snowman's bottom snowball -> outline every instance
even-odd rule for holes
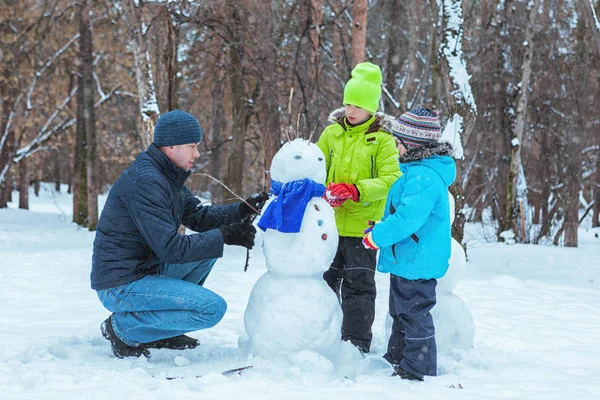
[[[459,297],[451,293],[449,294],[438,294],[436,304],[431,311],[434,323],[436,345],[438,354],[448,354],[454,350],[467,350],[472,348],[474,343],[475,327],[474,321],[470,310],[464,301]],[[393,322],[392,317],[387,313],[385,321],[385,338],[388,344],[391,333]]]
[[[452,350],[460,349],[467,350],[473,347],[475,331],[475,324],[470,310],[464,301],[459,297],[451,293],[438,295],[436,304],[431,312],[433,317],[435,329],[437,349],[439,354],[449,353]]]
[[[256,283],[250,296],[244,319],[246,331],[250,340],[251,349],[257,355],[267,359],[276,356],[286,356],[297,351],[312,350],[328,358],[336,357],[341,341],[341,329],[342,313],[336,296],[320,276],[306,277],[287,277],[267,272]]]

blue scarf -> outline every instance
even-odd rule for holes
[[[283,183],[271,180],[271,194],[279,196],[273,200],[263,212],[257,226],[264,231],[268,228],[284,233],[298,233],[300,229],[307,204],[313,197],[322,197],[325,191],[325,186],[307,178],[306,179]]]

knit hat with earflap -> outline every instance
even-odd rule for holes
[[[189,113],[179,110],[173,110],[159,117],[155,126],[153,142],[157,147],[178,145],[196,143],[202,142],[202,131],[196,118]]]
[[[373,114],[377,111],[381,94],[382,77],[380,68],[378,66],[368,62],[357,64],[351,73],[351,78],[347,83],[344,89],[344,95],[343,104],[356,106],[366,110]]]
[[[442,136],[442,132],[440,124],[438,120],[438,113],[423,107],[417,107],[401,115],[397,120],[398,123],[392,132],[394,136],[401,140],[404,146],[408,148],[422,146],[431,143],[438,142]]]

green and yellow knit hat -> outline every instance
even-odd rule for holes
[[[368,62],[357,64],[351,73],[351,78],[347,83],[344,89],[344,94],[343,105],[353,105],[364,109],[373,114],[377,111],[381,94],[382,77],[380,68],[378,66]]]

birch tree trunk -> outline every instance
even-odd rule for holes
[[[354,0],[353,5],[353,21],[351,33],[351,46],[352,68],[365,60],[366,41],[367,23],[367,14],[368,0]]]
[[[442,6],[443,24],[443,37],[440,47],[440,63],[446,91],[449,114],[448,122],[443,134],[442,140],[448,141],[453,145],[455,152],[454,156],[457,160],[457,179],[450,189],[455,199],[455,218],[452,229],[452,235],[458,242],[462,243],[466,218],[463,211],[464,204],[462,167],[463,147],[467,143],[475,122],[477,111],[469,81],[470,77],[467,71],[462,49],[463,33],[463,27],[462,0],[444,0]]]
[[[147,40],[145,35],[147,27],[144,21],[143,14],[143,1],[125,0],[124,5],[125,12],[131,36],[131,45],[133,49],[136,72],[136,80],[138,91],[138,100],[142,124],[142,131],[140,132],[143,151],[152,143],[154,127],[160,113],[156,95]]]
[[[519,205],[526,201],[526,188],[520,190],[518,185],[519,171],[522,167],[521,154],[523,139],[526,127],[526,120],[531,79],[534,42],[534,31],[538,9],[539,0],[534,0],[530,5],[526,34],[526,46],[522,68],[520,88],[517,100],[516,120],[514,131],[514,136],[511,142],[512,147],[511,152],[511,159],[506,192],[506,206],[504,231],[513,230],[517,241],[523,242],[527,239],[518,227],[518,218],[526,218],[526,210],[520,209]]]

